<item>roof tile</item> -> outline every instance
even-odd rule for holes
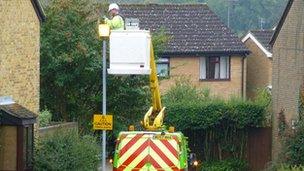
[[[126,4],[122,5],[121,4],[122,14],[125,18],[138,18],[140,22],[139,24],[141,29],[150,29],[151,31],[155,31],[164,28],[166,32],[171,38],[164,52],[169,54],[172,53],[231,53],[244,54],[250,52],[241,41],[219,18],[214,12],[212,12],[206,4]]]
[[[271,47],[270,42],[272,37],[274,33],[274,30],[254,30],[250,31],[254,36],[266,49],[271,50]]]

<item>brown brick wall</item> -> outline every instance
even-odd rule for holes
[[[39,59],[40,37],[40,23],[30,0],[0,0],[0,48],[0,96],[12,96],[15,101],[36,113],[39,111]]]
[[[280,142],[278,136],[278,128],[277,115],[281,109],[284,109],[287,121],[290,124],[292,120],[298,120],[298,107],[299,89],[304,80],[304,12],[304,0],[294,0],[294,2],[279,34],[274,45],[273,52],[274,50],[273,59],[273,110],[274,114],[273,127],[273,159],[276,160],[280,151]]]
[[[246,88],[247,98],[252,99],[256,96],[258,88],[259,89],[264,88],[271,84],[272,64],[272,59],[267,57],[265,53],[256,45],[252,39],[248,39],[245,43],[247,47],[251,52],[251,53],[247,58],[247,86]]]
[[[0,126],[0,169],[1,171],[6,170],[16,170],[16,166],[17,150],[17,143],[16,145],[17,137],[17,127],[11,126]]]
[[[231,96],[241,96],[242,92],[242,57],[233,56],[235,57],[231,57],[231,81],[199,81],[199,57],[174,57],[170,58],[170,79],[164,80],[160,82],[161,91],[164,93],[173,85],[175,84],[175,80],[179,79],[181,77],[188,79],[194,85],[200,88],[206,88],[210,89],[212,95],[218,96],[222,97],[227,98]],[[244,80],[243,84],[246,86]],[[246,70],[246,67],[243,69]],[[243,76],[246,77],[246,74]],[[243,72],[246,73],[246,71]]]

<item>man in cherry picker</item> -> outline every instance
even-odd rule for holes
[[[120,15],[119,10],[120,12],[119,6],[115,3],[113,3],[109,5],[109,9],[108,10],[109,14],[111,17],[111,19],[109,19],[105,16],[104,15],[104,20],[106,24],[108,24],[111,30],[124,30],[125,25],[123,17]]]

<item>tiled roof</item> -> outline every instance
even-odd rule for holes
[[[34,123],[38,115],[30,111],[24,107],[16,103],[12,103],[14,104],[0,105],[0,116],[1,114],[0,120],[0,124],[10,124],[14,123],[18,125],[22,125],[25,123]]]
[[[270,42],[272,37],[274,33],[274,30],[252,30],[254,31],[250,31],[254,36],[267,50],[271,50]]]
[[[166,32],[171,38],[163,54],[217,54],[221,53],[232,54],[247,54],[249,51],[241,41],[219,18],[214,12],[212,12],[206,4],[125,4],[121,6],[121,13],[126,18],[138,18],[140,22],[139,24],[141,29],[150,29],[152,32],[159,29],[164,28]]]

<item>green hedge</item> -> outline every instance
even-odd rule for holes
[[[214,128],[220,125],[233,126],[239,129],[242,129],[246,127],[259,127],[263,126],[263,122],[265,118],[266,111],[265,106],[258,103],[247,101],[230,101],[226,102],[218,100],[208,100],[210,101],[196,102],[186,102],[171,104],[167,104],[166,123],[170,125],[174,125],[177,129],[181,130],[185,130],[189,129],[193,130]]]
[[[100,148],[97,143],[95,137],[88,135],[80,137],[76,131],[59,130],[59,131],[52,135],[44,138],[39,139],[39,140],[36,144],[34,163],[34,170],[41,171],[68,171],[72,170],[77,171],[88,171],[97,170],[98,165],[99,161],[99,150]]]
[[[226,101],[210,98],[209,100],[195,101],[197,102],[191,101],[179,103],[167,103],[167,110],[165,123],[169,126],[174,126],[178,130],[182,131],[189,139],[191,149],[196,152],[200,159],[205,161],[225,159],[226,156],[244,159],[246,152],[247,145],[246,147],[248,132],[249,128],[256,127],[262,127],[264,123],[267,112],[267,108],[261,103],[238,100],[230,100]]]
[[[201,171],[244,171],[248,170],[248,163],[246,161],[238,159],[226,159],[226,160],[211,162],[207,162],[202,164],[202,168]]]
[[[304,170],[304,166],[293,166],[283,165],[276,170],[278,171],[303,171]]]
[[[181,79],[182,80],[177,80],[176,85],[171,88],[164,96],[164,103],[167,108],[166,112],[165,123],[168,126],[174,126],[178,130],[182,131],[189,139],[189,146],[192,151],[196,153],[199,159],[203,161],[216,161],[231,157],[235,158],[244,159],[246,154],[248,130],[253,127],[262,127],[268,125],[269,111],[269,105],[271,101],[271,97],[268,91],[262,89],[254,101],[247,101],[237,97],[232,97],[229,99],[222,99],[218,97],[211,96],[210,90],[207,88],[200,89],[192,85],[189,81]]]

